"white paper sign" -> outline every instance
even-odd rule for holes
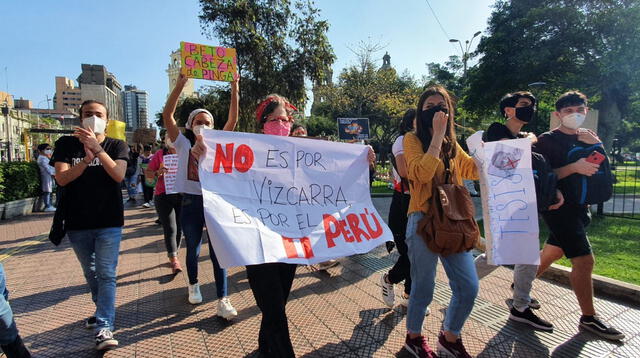
[[[201,161],[199,172],[203,195],[206,223],[217,258],[222,267],[227,267],[273,262],[310,264],[369,251],[385,242],[393,239],[392,233],[375,209],[370,197],[367,146],[301,138],[209,130],[204,130],[204,139],[208,148],[206,157]]]
[[[471,155],[475,160],[480,172],[481,197],[483,212],[483,220],[487,245],[487,256],[488,262],[495,265],[514,264],[539,264],[539,234],[538,217],[535,188],[531,163],[531,140],[527,138],[483,143],[482,138],[482,130],[467,138],[467,144]]]
[[[165,190],[166,194],[174,194],[178,192],[175,190],[176,172],[177,174],[178,154],[168,154],[163,156],[163,166],[168,170],[164,175]]]

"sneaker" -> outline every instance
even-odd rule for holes
[[[414,357],[419,358],[438,358],[434,351],[429,347],[425,338],[421,336],[411,339],[408,334],[407,334],[404,346],[407,351]]]
[[[116,348],[118,345],[118,341],[113,338],[113,333],[109,329],[105,328],[99,331],[95,336],[96,348],[98,350],[108,350]]]
[[[612,340],[622,340],[626,337],[624,334],[613,327],[608,325],[600,320],[599,316],[595,315],[591,316],[585,316],[583,315],[580,319],[579,326],[587,330],[592,332],[601,337]]]
[[[445,338],[444,334],[445,333],[441,331],[438,338],[438,349],[443,351],[454,357],[459,358],[473,358],[466,350],[462,342],[462,338],[458,338],[455,343],[448,342]]]
[[[218,300],[217,309],[217,315],[227,320],[229,320],[234,317],[238,315],[236,310],[231,304],[228,298],[229,297],[224,297]]]
[[[56,207],[52,206],[48,207],[47,206],[44,210],[44,212],[54,212],[56,211]]]
[[[528,306],[532,309],[536,309],[536,310],[541,308],[541,306],[540,302],[536,299],[535,298],[531,298],[529,304],[528,302]],[[514,289],[514,283],[512,283],[510,287],[513,292]]]
[[[553,331],[553,324],[539,317],[534,314],[530,307],[526,307],[526,309],[522,312],[515,308],[511,306],[509,319],[519,322],[525,323],[535,328],[546,331]]]
[[[329,261],[322,262],[317,265],[319,271],[320,270],[326,270],[339,264],[339,261],[337,260],[327,260]]]
[[[151,206],[149,202],[144,202],[146,203],[142,204],[142,207],[146,208],[150,208]]]
[[[395,298],[394,285],[391,283],[387,281],[388,275],[389,274],[385,274],[381,276],[381,283],[382,297],[385,304],[389,307],[393,307],[395,303]]]
[[[97,327],[97,318],[94,316],[90,316],[85,322],[85,327],[88,329],[92,329]]]
[[[200,292],[200,290],[199,283],[196,283],[192,285],[188,285],[188,291],[189,295],[188,300],[191,304],[198,304],[202,302],[202,296]]]

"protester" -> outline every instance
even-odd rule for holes
[[[416,133],[405,133],[403,144],[411,195],[408,211],[406,238],[409,256],[412,283],[407,316],[407,334],[405,347],[414,357],[436,357],[422,334],[422,327],[427,308],[432,301],[435,284],[436,267],[439,257],[442,262],[450,283],[452,297],[446,312],[443,328],[438,337],[438,348],[456,357],[470,357],[465,348],[460,337],[461,330],[473,307],[478,290],[478,280],[471,253],[466,251],[443,256],[432,251],[417,231],[419,222],[430,209],[428,203],[432,193],[432,186],[437,177],[438,182],[444,182],[445,174],[444,157],[448,158],[452,181],[461,186],[463,178],[477,180],[478,175],[474,160],[457,143],[454,128],[454,104],[447,90],[440,86],[426,88],[419,100],[416,112]]]
[[[57,209],[52,205],[51,198],[51,194],[53,191],[53,186],[54,182],[53,177],[55,174],[55,168],[49,165],[50,159],[53,152],[51,147],[48,143],[44,143],[37,146],[39,154],[37,161],[40,173],[40,178],[42,195],[41,197],[44,204],[44,212],[53,212]]]
[[[407,245],[405,241],[407,222],[407,213],[410,199],[409,184],[407,178],[407,171],[406,162],[404,156],[404,149],[403,142],[405,134],[413,130],[416,112],[415,109],[410,109],[405,112],[399,126],[399,135],[392,145],[392,154],[394,159],[392,162],[392,171],[394,183],[394,190],[389,212],[388,223],[394,237],[395,246],[398,251],[399,256],[393,267],[381,277],[381,284],[383,300],[387,306],[393,307],[395,303],[395,296],[394,285],[404,281],[404,290],[400,300],[400,305],[407,306],[411,290],[410,264]],[[426,313],[430,313],[428,307]]]
[[[126,143],[120,140],[106,137],[104,132],[108,122],[108,112],[104,104],[93,100],[87,100],[80,105],[81,127],[77,127],[73,136],[64,136],[57,141],[51,162],[56,167],[56,180],[60,186],[64,187],[65,195],[64,212],[65,228],[72,247],[81,265],[92,295],[92,299],[96,306],[95,315],[86,320],[86,328],[95,328],[95,343],[98,350],[114,348],[119,344],[113,337],[115,314],[116,274],[124,215],[122,196],[120,185],[124,178],[129,156]]]
[[[129,157],[127,161],[127,168],[126,168],[124,184],[125,184],[128,195],[127,202],[132,203],[136,203],[137,187],[139,173],[138,168],[138,159],[140,151],[137,144],[133,146],[129,146]]]
[[[507,118],[505,124],[493,122],[483,135],[484,142],[522,138],[531,138],[535,143],[536,139],[534,134],[521,132],[522,127],[531,121],[535,112],[536,104],[536,98],[529,92],[521,91],[505,95],[501,100],[499,106],[502,116]],[[536,328],[547,331],[553,331],[553,324],[537,316],[531,309],[540,309],[540,303],[530,296],[533,281],[536,276],[538,265],[522,264],[514,265],[513,300],[509,319],[528,324]],[[563,204],[563,198],[561,193],[557,190],[558,202],[550,206],[547,210],[555,210]],[[532,164],[536,170],[535,166],[537,153],[532,153]]]
[[[167,135],[165,138],[165,146],[154,154],[147,169],[154,172],[157,179],[154,195],[155,207],[161,224],[163,228],[165,244],[172,272],[176,274],[182,271],[181,265],[178,259],[178,250],[180,246],[182,232],[180,219],[182,202],[182,196],[177,193],[166,193],[165,186],[165,176],[167,170],[164,164],[164,157],[167,155],[176,155],[175,147]]]
[[[306,137],[307,135],[307,131],[305,127],[303,125],[299,124],[293,124],[291,132],[291,136],[296,137]]]
[[[292,285],[297,265],[285,263],[265,263],[246,266],[247,277],[255,300],[262,313],[262,319],[258,338],[259,354],[264,357],[295,357],[294,351],[289,334],[288,322],[286,314],[286,305]],[[291,127],[293,120],[292,114],[296,109],[287,99],[275,93],[266,97],[258,106],[256,110],[256,118],[258,131],[268,135],[288,136],[291,131]]]
[[[568,153],[580,143],[591,145],[602,146],[601,141],[592,131],[580,128],[584,121],[588,112],[587,97],[579,91],[569,91],[560,96],[555,104],[556,114],[560,119],[560,125],[553,130],[540,135],[533,147],[534,151],[543,155],[547,158],[558,177],[558,185],[564,196],[566,202],[559,209],[542,213],[543,218],[549,228],[550,233],[541,253],[541,261],[537,274],[539,276],[554,262],[564,255],[571,261],[572,270],[570,276],[571,285],[579,304],[582,315],[579,321],[579,326],[604,338],[614,340],[624,340],[624,334],[601,320],[597,314],[593,302],[593,294],[592,275],[594,259],[590,243],[587,236],[586,229],[591,220],[588,205],[576,203],[569,199],[575,182],[571,180],[573,175],[589,177],[598,172],[600,164],[592,163],[583,158],[569,162]]]
[[[151,150],[151,146],[147,144],[143,146],[143,152],[139,155],[138,159],[138,163],[139,180],[142,186],[144,204],[143,202],[142,206],[149,209],[152,205],[152,202],[155,183],[155,177],[151,176],[151,180],[147,180],[147,174],[146,170],[148,166],[152,156]]]
[[[170,94],[163,112],[164,124],[171,142],[175,146],[178,156],[178,168],[176,180],[176,190],[183,195],[181,218],[182,228],[184,232],[187,246],[187,270],[189,281],[189,302],[194,305],[203,301],[198,280],[198,258],[201,246],[203,228],[205,224],[202,193],[198,175],[198,161],[200,157],[206,150],[202,137],[202,130],[206,128],[213,128],[214,120],[210,112],[205,109],[197,109],[192,111],[187,119],[185,134],[181,133],[174,118],[174,114],[180,94],[187,82],[187,78],[181,74],[174,89]],[[209,239],[208,241],[210,256],[214,269],[214,275],[218,300],[217,309],[217,314],[225,319],[229,319],[236,316],[237,312],[228,299],[227,294],[227,271],[219,266],[218,260]],[[228,118],[223,130],[232,131],[236,126],[238,115],[238,80],[231,82],[231,101]]]
[[[13,315],[13,313],[8,301],[9,297],[9,292],[6,286],[6,279],[3,265],[0,262],[0,347],[7,358],[28,358],[32,356],[25,346],[19,334]],[[42,150],[39,145],[38,150]]]

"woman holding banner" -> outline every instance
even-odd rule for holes
[[[408,212],[408,219],[406,237],[410,262],[410,268],[412,283],[407,316],[407,334],[405,348],[416,357],[431,357],[435,356],[422,334],[422,327],[426,311],[433,298],[437,263],[439,257],[447,274],[452,292],[452,297],[446,313],[442,331],[438,338],[438,348],[456,357],[470,357],[462,343],[460,332],[473,307],[478,290],[478,280],[471,252],[465,251],[448,254],[440,254],[431,250],[418,231],[418,224],[425,215],[436,208],[429,208],[433,185],[445,182],[448,176],[454,184],[461,185],[463,179],[477,179],[478,173],[474,160],[457,144],[454,128],[454,104],[447,90],[439,85],[426,89],[419,99],[416,111],[416,132],[406,133],[404,140],[404,150],[411,195]],[[462,236],[462,232],[447,235],[447,240]]]
[[[177,82],[167,101],[163,113],[163,120],[169,139],[174,146],[178,155],[178,162],[175,186],[176,191],[183,194],[181,218],[182,228],[184,232],[187,246],[187,272],[189,280],[189,303],[196,304],[203,302],[198,281],[198,258],[200,250],[204,223],[204,214],[202,192],[198,176],[198,161],[200,157],[206,150],[201,134],[202,130],[206,128],[213,129],[214,119],[210,112],[205,109],[196,109],[191,112],[185,124],[186,129],[184,134],[181,133],[174,118],[174,114],[180,94],[188,79],[181,73]],[[237,312],[228,300],[227,293],[227,279],[226,270],[220,267],[214,251],[208,239],[210,257],[214,267],[214,275],[218,299],[217,314],[225,319],[229,319],[236,316]],[[228,119],[223,130],[233,131],[237,123],[239,107],[238,78],[231,83],[231,98]]]

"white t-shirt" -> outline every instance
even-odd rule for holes
[[[404,153],[403,141],[404,135],[398,137],[395,141],[392,146],[392,154],[395,158],[396,157],[401,154],[405,154]],[[394,190],[401,192],[402,191],[401,186],[401,178],[393,166],[392,168],[392,172],[394,181],[393,186],[394,184]]]
[[[202,192],[199,180],[194,180],[197,176],[198,169],[197,162],[194,162],[195,158],[190,158],[191,142],[180,132],[174,144],[178,157],[178,163],[176,175],[175,188],[176,192],[197,195],[202,195]],[[191,179],[189,176],[189,172],[191,172]]]

